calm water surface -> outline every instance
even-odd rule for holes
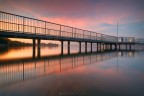
[[[67,48],[64,49],[64,55],[60,55],[61,53],[59,47],[55,48],[41,47],[41,57],[37,58],[37,51],[34,59],[33,56],[32,47],[13,48],[9,49],[0,49],[0,96],[144,96],[144,51],[106,51],[89,53],[78,53],[78,46],[71,46],[71,54],[67,56]],[[84,51],[84,49],[81,50]]]

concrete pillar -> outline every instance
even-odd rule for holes
[[[36,45],[36,41],[37,40],[33,39],[33,57],[34,59],[36,54],[35,49]]]
[[[121,50],[121,45],[119,43],[119,50]]]
[[[105,44],[105,50],[107,50],[107,44]]]
[[[103,44],[103,51],[105,48],[105,44]]]
[[[38,50],[37,54],[38,52],[38,57],[40,57],[40,52],[41,54],[40,49],[40,45],[41,41],[42,40],[38,39]]]
[[[111,46],[112,45],[108,44],[109,50],[111,50]]]
[[[117,50],[117,44],[115,44],[115,50]]]
[[[97,43],[97,51],[99,51],[99,43]]]
[[[112,50],[112,44],[110,44],[110,50]]]
[[[106,44],[104,44],[104,49],[106,49]]]
[[[103,44],[99,43],[99,51],[101,51],[101,45]]]
[[[109,50],[109,45],[107,43],[105,46],[106,51],[107,50]]]
[[[93,43],[91,43],[91,53],[92,51]]]
[[[109,50],[109,44],[106,44],[106,50]]]
[[[85,52],[87,52],[87,42],[85,42]]]
[[[126,45],[126,51],[127,49],[127,43]]]
[[[131,45],[130,43],[129,48],[131,51]]]
[[[81,53],[81,42],[79,42],[79,53]]]
[[[68,54],[70,54],[70,41],[68,41]]]
[[[61,41],[61,54],[63,54],[63,45],[64,41]]]

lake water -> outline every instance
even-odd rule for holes
[[[33,54],[32,47],[26,47],[6,49],[6,48],[0,50],[0,96],[144,96],[144,51],[138,51],[134,50],[128,51],[122,50],[124,51],[108,51],[96,52],[96,50],[94,47],[92,54],[90,51],[90,47],[88,53],[84,53],[84,47],[82,47],[82,53],[78,53],[78,46],[71,46],[71,54],[67,55],[67,49],[68,48],[64,47],[64,55],[61,56],[60,47],[51,48],[47,47],[41,47],[41,53],[40,57],[37,57],[37,51],[34,59]]]

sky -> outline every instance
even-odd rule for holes
[[[3,11],[17,14],[25,16],[39,19],[60,24],[66,25],[78,28],[106,34],[108,35],[112,35],[116,36],[117,34],[117,20],[119,23],[119,31],[118,35],[120,36],[133,37],[144,37],[144,0],[0,0],[0,10]]]

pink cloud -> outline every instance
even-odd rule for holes
[[[47,17],[41,16],[36,17],[38,18],[45,21],[52,22],[65,25],[72,26],[73,24],[73,27],[77,27],[77,26],[81,27],[85,27],[87,24],[85,20],[73,18],[61,17],[63,18],[53,17],[49,18]]]
[[[134,3],[138,3],[136,2],[122,1],[114,2],[116,1],[100,1],[82,0],[84,1],[78,0],[69,1],[61,0],[62,1],[55,0],[49,1],[51,0],[36,1],[33,4],[32,2],[27,0],[23,1],[19,1],[15,2],[15,0],[11,0],[10,2],[9,0],[4,2],[9,4],[9,7],[14,9],[16,13],[30,17],[32,17],[44,20],[51,22],[67,25],[84,29],[92,31],[102,32],[111,31],[115,32],[115,29],[113,29],[108,26],[100,26],[103,24],[108,24],[115,25],[117,20],[119,21],[121,25],[124,24],[128,24],[142,21],[143,20],[144,20],[142,11],[143,10],[139,11],[140,10],[139,6]],[[126,30],[130,32],[132,31]],[[4,8],[4,7],[5,6],[1,7]]]

